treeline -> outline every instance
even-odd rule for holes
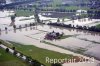
[[[68,25],[61,23],[48,23],[48,25],[59,26],[61,27],[72,28],[84,30],[95,31],[96,32],[100,32],[100,28],[99,28],[96,26],[86,27],[88,26],[82,26],[76,25],[76,26],[69,24]]]
[[[100,19],[100,10],[96,9],[98,10],[90,10],[86,11],[88,12],[88,17],[96,19]]]

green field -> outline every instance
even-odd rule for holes
[[[44,64],[47,66],[51,66],[51,64],[50,63],[46,63],[46,57],[48,57],[54,59],[56,58],[57,59],[72,58],[74,56],[70,55],[69,55],[56,52],[48,50],[47,50],[33,46],[34,45],[23,45],[18,43],[10,42],[14,45],[12,46],[15,46],[18,51],[24,54],[33,58],[34,59],[35,59]]]
[[[97,26],[95,27],[100,29],[100,24],[96,25]]]
[[[30,66],[24,62],[11,54],[6,52],[5,50],[0,48],[0,66]]]
[[[88,10],[90,8],[88,7],[82,7],[74,5],[73,4],[68,6],[62,6],[62,0],[53,0],[53,2],[51,2],[47,5],[52,5],[52,7],[46,7],[42,8],[45,10],[50,9],[59,9],[72,10],[80,10],[78,9]],[[86,0],[84,2],[86,3],[90,1]],[[80,3],[78,0],[77,3]],[[76,4],[76,3],[77,2],[73,3]],[[58,5],[59,5],[59,6],[58,7]]]
[[[34,12],[33,11],[25,10],[16,10],[15,13],[17,16],[17,17],[24,16],[28,17],[32,15],[33,15]]]

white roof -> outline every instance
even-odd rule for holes
[[[78,10],[75,12],[87,12],[87,10]]]

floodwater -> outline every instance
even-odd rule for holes
[[[41,42],[38,41],[43,40],[44,40],[44,37],[47,32],[51,32],[53,31],[61,33],[63,32],[66,35],[71,35],[71,36],[65,39],[58,40],[48,41],[50,40],[46,40],[44,41],[49,42],[55,45],[60,46],[64,48],[69,49],[75,51],[82,50],[82,53],[92,56],[97,57],[95,58],[100,59],[100,50],[99,52],[100,44],[100,33],[96,32],[94,32],[83,30],[68,28],[57,27],[46,25],[41,25],[33,26],[37,29],[33,30],[35,29],[30,30],[30,28],[25,29],[27,28],[25,28],[21,30],[18,29],[15,31],[14,32],[12,27],[10,27],[9,26],[10,22],[10,18],[6,17],[8,18],[4,18],[6,20],[3,20],[3,18],[1,18],[0,19],[2,22],[0,22],[0,28],[3,29],[7,26],[9,28],[10,28],[10,31],[6,31],[8,32],[4,31],[0,32],[0,39],[2,39],[7,40],[20,42],[25,43],[32,43],[36,44]],[[30,20],[32,21],[21,21],[23,22],[19,21],[15,23],[17,23],[17,25],[22,25],[28,23],[28,24],[32,22],[34,22],[34,20]],[[24,39],[25,41],[22,40]]]
[[[71,17],[71,16],[75,15],[75,13],[71,13],[63,12],[40,12],[42,16],[54,18],[63,18],[67,16],[67,17]]]
[[[100,47],[100,33],[96,32],[94,32],[83,30],[75,29],[67,28],[57,27],[46,25],[38,25],[33,27],[37,28],[36,30],[32,29],[31,31],[30,28],[25,29],[27,28],[25,28],[20,31],[19,28],[16,32],[15,34],[13,31],[13,30],[7,33],[4,31],[2,32],[0,38],[3,39],[7,40],[16,41],[16,40],[19,41],[23,38],[23,39],[27,36],[31,38],[32,38],[33,42],[35,41],[33,40],[38,40],[34,42],[40,43],[39,42],[40,40],[44,40],[44,35],[45,37],[46,33],[54,31],[57,32],[62,33],[62,32],[66,35],[72,35],[69,37],[64,39],[58,40],[49,41],[51,40],[45,40],[45,41],[53,44],[57,46],[61,46],[62,47],[70,50],[77,51],[81,49],[83,50],[82,53],[92,56],[97,57],[95,58],[100,59],[100,55],[99,57],[100,53],[99,49]],[[24,37],[20,38],[23,34]],[[18,38],[17,36],[18,34],[19,36]],[[11,35],[15,35],[13,36]],[[16,35],[16,38],[15,36]]]
[[[98,32],[94,32],[83,30],[76,29],[66,28],[56,27],[45,25],[40,26],[42,25],[40,25],[36,27],[40,30],[51,32],[51,31],[60,32],[60,33],[64,32],[65,35],[72,35],[72,36],[65,39],[59,40],[52,40],[54,41],[44,40],[58,46],[65,47],[63,48],[69,49],[75,51],[79,50],[77,49],[82,49],[86,51],[81,52],[88,55],[93,56],[99,59],[100,59],[100,50],[99,52],[100,44],[100,33]],[[42,35],[44,34],[41,34],[38,36]]]

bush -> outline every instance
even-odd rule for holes
[[[9,48],[6,48],[6,52],[9,52]]]
[[[1,44],[2,44],[1,40],[0,43]]]
[[[31,63],[32,66],[40,66],[42,65],[45,66],[36,60],[32,60]]]
[[[27,56],[26,57],[26,62],[27,62],[31,61],[31,57]]]
[[[23,57],[23,55],[24,54],[20,53],[20,57]]]
[[[59,63],[56,63],[54,64],[54,63],[50,65],[52,66],[63,66]]]
[[[13,55],[16,55],[17,53],[18,52],[14,50]]]
[[[12,47],[13,50],[15,50],[15,47]]]

